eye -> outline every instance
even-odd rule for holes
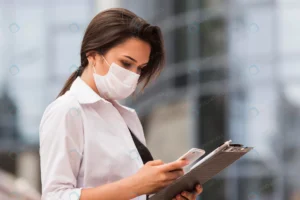
[[[131,65],[130,63],[125,61],[121,61],[122,65],[127,68],[128,67],[132,66]]]

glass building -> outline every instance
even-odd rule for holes
[[[37,0],[23,1],[13,1],[0,1],[0,62],[1,66],[0,75],[0,100],[1,104],[0,111],[0,159],[0,168],[16,176],[28,181],[29,185],[37,190],[41,190],[40,176],[39,153],[39,126],[42,115],[47,105],[55,99],[67,78],[80,64],[80,49],[81,41],[85,28],[95,13],[95,1],[86,1],[72,0],[60,1],[56,0],[52,1],[41,1]],[[1,194],[2,185],[5,179],[0,179],[0,192]]]
[[[296,66],[299,62],[297,55],[300,49],[300,41],[298,36],[300,31],[296,22],[300,16],[299,12],[300,4],[296,1],[271,0],[255,1],[233,0],[228,1],[212,0],[194,0],[182,1],[178,0],[158,1],[143,1],[135,2],[128,0],[121,5],[132,10],[152,23],[158,25],[162,28],[165,40],[167,59],[167,65],[161,76],[141,95],[126,102],[133,107],[136,107],[142,119],[149,147],[156,158],[161,158],[165,161],[172,161],[191,147],[203,148],[208,153],[225,141],[231,139],[235,142],[255,147],[253,151],[217,176],[204,186],[204,193],[198,199],[229,199],[233,200],[250,199],[300,199],[299,184],[299,145],[300,138],[298,133],[299,125],[299,82],[300,68]]]

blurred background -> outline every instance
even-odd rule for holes
[[[300,122],[300,66],[300,29],[298,25],[300,18],[300,2],[295,0],[111,0],[47,0],[0,0],[0,177],[0,200],[39,200],[41,191],[39,157],[39,123],[46,106],[53,101],[69,76],[80,64],[80,46],[85,29],[92,18],[103,9],[114,7],[123,7],[132,11],[152,24],[160,26],[164,35],[167,58],[166,66],[160,77],[147,88],[143,94],[128,99],[122,103],[136,110],[142,122],[148,146],[155,159],[161,159],[165,162],[173,161],[193,147],[203,148],[207,154],[228,139],[256,148],[204,185],[204,191],[197,200],[300,200],[300,138],[299,134]]]

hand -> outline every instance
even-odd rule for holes
[[[138,194],[150,194],[155,193],[170,184],[179,177],[183,175],[184,175],[184,173],[182,167],[186,166],[189,162],[185,160],[179,160],[169,163],[165,164],[160,160],[153,160],[155,161],[150,161],[148,162],[141,168],[139,170],[134,176],[135,182],[136,180],[135,189],[135,193]]]
[[[195,191],[193,192],[189,192],[185,191],[180,193],[181,194],[176,195],[176,197],[171,200],[196,200],[196,197],[200,194],[202,193],[203,189],[199,183],[195,188]]]

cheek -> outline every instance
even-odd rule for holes
[[[103,71],[103,75],[106,75],[108,73],[109,69],[108,67],[106,68],[104,68]]]
[[[98,64],[94,67],[96,68],[96,73],[103,76],[107,74],[109,70],[110,67],[106,64],[105,63],[101,64],[102,63],[96,63]]]

